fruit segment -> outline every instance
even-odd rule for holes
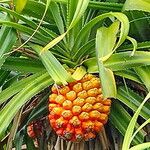
[[[30,123],[27,127],[27,132],[29,137],[34,139],[42,135],[42,131],[43,127],[42,123],[39,119],[39,122],[34,122]]]
[[[66,86],[53,86],[51,90],[53,92],[52,93],[49,97],[49,112],[50,110],[49,119],[50,123],[52,127],[58,135],[64,139],[69,141],[78,142],[82,140],[88,140],[92,139],[96,137],[96,133],[100,131],[105,123],[106,123],[108,119],[108,115],[110,111],[111,101],[110,99],[105,99],[103,98],[101,86],[99,78],[91,74],[86,74],[81,80],[74,82],[70,83]]]

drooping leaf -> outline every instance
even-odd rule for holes
[[[129,23],[128,19],[123,13],[109,12],[110,13],[105,13],[96,17],[87,23],[82,29],[79,33],[76,39],[74,47],[72,49],[73,52],[71,53],[75,53],[76,51],[80,46],[81,42],[87,35],[86,35],[88,31],[92,28],[100,21],[101,21],[106,18],[112,18],[114,17],[118,19],[116,20],[119,20],[121,24],[120,30],[120,34],[119,39],[114,48],[114,51],[122,44],[127,37],[129,29]],[[109,54],[108,54],[105,59],[108,59],[113,52]]]
[[[116,35],[119,29],[119,22],[115,22],[108,28],[102,27],[98,29],[96,37],[96,52],[97,60],[99,71],[102,87],[102,89],[104,97],[115,97],[116,95],[116,88],[115,81],[113,73],[110,69],[104,67],[102,59],[113,51],[113,49],[116,43]]]
[[[113,54],[108,60],[104,62],[104,66],[111,69],[112,71],[116,71],[130,69],[136,67],[150,65],[150,52],[138,51],[135,52],[134,56],[131,57],[131,52],[127,51],[129,52],[124,52]],[[88,70],[88,72],[94,73],[98,72],[98,70],[97,61],[95,57],[94,58],[90,58],[83,62],[84,65],[87,66]]]
[[[63,85],[67,84],[67,82],[73,81],[73,77],[72,79],[71,75],[69,75],[65,69],[60,63],[53,55],[50,51],[45,51],[41,53],[42,47],[37,45],[31,44],[29,45],[37,52],[41,59],[45,67],[52,78],[55,82],[57,84],[63,84]]]
[[[32,35],[34,31],[33,29],[23,25],[9,21],[0,20],[0,24],[3,24],[16,29],[23,33],[25,33],[27,35]],[[33,36],[36,38],[38,39],[36,40],[38,40],[45,44],[46,43],[47,43],[50,38],[51,37],[48,37],[38,32],[35,32],[37,33]]]
[[[115,81],[113,73],[110,69],[104,67],[102,59],[113,51],[113,49],[116,43],[116,39],[117,39],[116,35],[119,29],[119,22],[115,22],[108,28],[102,27],[98,29],[96,37],[96,50],[97,60],[99,71],[102,87],[102,89],[104,97],[115,97],[116,95],[116,88]]]

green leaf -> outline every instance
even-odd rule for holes
[[[42,47],[38,45],[30,44],[31,47],[37,52],[41,59],[43,63],[43,64],[52,78],[55,82],[57,84],[61,84],[66,85],[68,81],[69,82],[70,82],[74,80],[71,76],[72,75],[69,75],[65,69],[60,63],[53,55],[50,51],[45,51],[41,53]]]
[[[121,11],[121,10],[123,6],[123,4],[121,3],[108,2],[104,1],[106,2],[94,1],[90,1],[88,7],[89,8],[97,10],[111,11],[115,11],[116,12]],[[54,2],[59,2],[63,4],[66,4],[67,2],[67,0],[51,0]]]
[[[150,65],[150,52],[138,51],[136,51],[134,55],[134,56],[131,57],[131,52],[124,52],[113,54],[108,60],[104,62],[104,66],[107,68],[111,69],[112,71],[116,71],[130,69],[136,67]],[[97,62],[96,58],[90,58],[83,62],[84,65],[88,68],[88,72],[95,73],[93,72],[97,73],[98,71]]]
[[[115,128],[117,128],[120,133],[124,136],[129,123],[132,117],[130,115],[124,108],[117,100],[115,100],[112,105],[111,108],[110,118],[110,122],[112,123]],[[144,140],[145,133],[142,131],[140,131],[136,136],[134,140],[133,141],[134,146],[136,144],[142,143]],[[138,125],[135,126],[138,127]],[[123,149],[126,150],[128,149]]]
[[[114,23],[108,28],[103,27],[99,29],[98,29],[96,37],[96,51],[98,63],[99,72],[102,86],[102,90],[104,97],[115,97],[116,95],[116,91],[115,80],[113,74],[113,73],[110,69],[104,68],[103,63],[101,60],[101,59],[111,52],[115,44],[116,40],[116,35],[119,28],[119,24]],[[109,89],[107,85],[111,85],[109,87]],[[114,32],[111,31],[114,30]],[[106,44],[109,43],[111,44]],[[115,34],[112,34],[113,33]]]
[[[86,73],[86,69],[82,66],[81,66],[79,67],[78,67],[72,75],[72,78],[76,80],[81,80]]]
[[[10,86],[18,80],[19,74],[18,74],[16,75],[15,75],[8,79],[3,85],[2,90],[3,90]]]
[[[96,49],[97,61],[99,70],[100,78],[102,86],[102,90],[104,97],[115,97],[116,95],[116,88],[115,81],[113,73],[110,69],[104,67],[104,65],[102,59],[106,56],[112,52],[116,42],[117,37],[116,36],[117,33],[119,29],[119,22],[114,22],[109,28],[103,27],[102,27],[97,30],[96,39]]]
[[[33,109],[27,119],[28,119],[25,125],[27,125],[34,120],[44,115],[47,115],[49,111],[48,112],[47,100],[48,102],[49,93],[45,95],[36,106],[34,109],[33,107]]]
[[[145,142],[147,143],[143,143],[130,148],[129,150],[144,150],[148,148],[150,148],[150,142]]]
[[[130,21],[130,26],[131,26],[130,30],[130,34],[134,37],[139,41],[145,41],[150,39],[150,35],[146,33],[150,32],[149,25],[149,13],[147,13],[140,11],[129,11],[125,13],[129,14],[128,15],[128,17]]]
[[[14,0],[14,1],[16,12],[21,13],[25,6],[28,0],[22,0],[24,1],[20,0]]]
[[[2,70],[1,68],[0,73],[0,87],[1,87],[7,78],[10,72],[8,71]]]
[[[106,28],[107,27],[102,27],[97,30],[97,38],[96,36],[97,40],[96,38],[97,46],[96,46],[98,50],[99,51],[97,51],[99,59],[101,59],[107,55],[107,54],[111,53],[115,45],[117,37],[117,35],[119,28],[120,23],[117,21],[113,23],[112,24],[110,27]]]
[[[141,130],[143,129],[141,128],[143,128],[148,124],[150,123],[150,118],[148,119],[143,123],[142,122],[142,126],[141,124],[140,126],[134,133],[131,139],[132,140],[133,140],[137,133]]]
[[[34,140],[31,138],[26,134],[25,138],[25,142],[28,150],[36,150],[35,143],[34,145]]]
[[[148,94],[140,105],[136,111],[129,124],[125,135],[124,137],[123,146],[122,144],[122,149],[127,149],[128,150],[130,147],[132,136],[132,135],[134,131],[135,125],[137,121],[137,119],[142,108],[146,102],[150,97],[150,91]]]
[[[144,49],[142,50],[150,48],[150,41],[146,41],[146,42],[137,43],[137,50],[139,50]],[[128,45],[124,45],[119,47],[117,50],[118,51],[125,51],[132,50],[133,49],[133,45],[129,44]]]
[[[88,7],[96,10],[97,8],[98,10],[111,11],[117,12],[121,11],[121,10],[123,6],[123,4],[121,3],[105,2],[107,1],[103,2],[97,1],[91,1],[90,0],[89,5]]]
[[[47,1],[48,0],[44,0],[44,3],[40,1],[34,0],[28,0],[28,1],[25,8],[24,9],[22,13],[23,14],[27,16],[29,16],[37,19],[41,19],[44,13],[45,9],[47,9],[47,12],[45,17],[44,20],[45,21],[51,24],[52,23],[54,22],[53,17],[50,10],[50,7],[48,7],[49,3],[49,0]],[[46,1],[46,5],[45,3]]]
[[[16,150],[20,150],[22,147],[24,140],[25,135],[24,132],[20,131],[18,132],[17,133],[14,140],[14,145],[16,149]]]
[[[37,24],[31,20],[30,20],[19,14],[14,11],[11,10],[4,7],[0,6],[0,10],[1,10],[8,13],[13,16],[19,20],[20,20],[26,23],[26,24],[34,29],[38,28],[37,27]],[[40,28],[38,29],[40,33],[41,33],[46,36],[48,36],[52,38],[55,38],[57,34],[49,30],[47,30],[44,28],[40,26]]]
[[[85,44],[80,48],[77,50],[75,54],[74,54],[72,59],[75,61],[77,61],[77,63],[81,63],[80,62],[84,56],[89,55],[91,51],[94,52],[95,52],[95,39],[93,40],[89,40],[91,41],[86,42],[86,44]]]
[[[86,39],[87,33],[91,28],[92,28],[100,21],[106,18],[113,18],[115,17],[120,21],[121,25],[120,30],[120,34],[119,39],[115,46],[113,51],[115,51],[124,41],[127,37],[129,29],[129,23],[128,19],[123,13],[109,12],[110,13],[105,13],[96,17],[86,24],[79,33],[76,39],[74,47],[72,49],[73,53],[77,51],[76,50],[80,47],[81,42],[85,37]],[[113,52],[109,54],[108,54],[105,59],[108,59]]]
[[[87,7],[89,2],[89,0],[79,0],[78,2],[74,16],[69,26],[67,31],[50,42],[42,49],[41,53],[44,51],[46,51],[54,46],[64,38],[69,30],[71,30],[79,20],[83,14]]]
[[[17,130],[20,124],[21,115],[23,110],[23,108],[21,108],[15,116],[13,121],[12,126],[10,130],[10,133],[8,138],[7,145],[6,149],[9,150],[11,150],[13,147],[13,141],[17,132]]]
[[[78,2],[78,0],[74,1],[70,0],[68,0],[67,7],[67,29],[71,23],[71,22],[73,19],[73,17],[75,13]]]
[[[122,77],[125,78],[132,80],[138,83],[142,84],[142,81],[141,80],[134,70],[130,69],[126,69],[128,70],[115,71],[114,74]]]
[[[0,69],[1,67],[5,61],[5,59],[9,56],[4,54],[8,52],[9,52],[12,48],[17,39],[15,31],[11,28],[6,26],[2,26],[2,27],[0,31]]]
[[[89,0],[78,0],[78,2],[75,13],[74,14],[73,18],[69,26],[68,30],[69,30],[75,26],[75,25],[79,20],[84,13],[89,3]]]
[[[28,35],[32,35],[34,31],[32,28],[28,27],[25,26],[20,24],[9,21],[0,20],[0,24],[3,24],[16,29],[23,33],[24,33]],[[36,32],[34,36],[36,38],[40,41],[44,42],[44,44],[48,42],[50,38],[51,37],[48,37],[44,35],[39,32]]]
[[[136,66],[135,71],[146,87],[149,92],[150,90],[150,66],[145,66],[141,67],[137,67]]]
[[[53,40],[44,47],[41,51],[42,54],[43,52],[48,50],[49,49],[53,47],[63,39],[67,33],[66,31],[65,33],[64,33]]]
[[[50,9],[52,13],[54,20],[59,30],[60,34],[63,34],[64,32],[64,27],[63,23],[64,25],[60,12],[59,7],[57,3],[51,3],[51,5]]]
[[[53,80],[45,73],[46,74],[42,74],[40,77],[36,78],[26,86],[24,87],[22,91],[21,91],[10,100],[0,112],[1,119],[0,122],[0,140],[3,136],[3,135],[7,128],[10,123],[14,117],[15,115],[18,111],[28,100],[41,91],[45,88],[53,83]]]
[[[1,92],[0,93],[0,98],[1,96],[0,100],[0,104],[1,104],[17,93],[19,92],[26,86],[36,78],[40,77],[41,75],[47,73],[42,71],[38,73],[25,78],[26,79],[23,79],[17,82],[13,83],[13,85],[12,85],[6,89]],[[47,74],[48,76],[48,73]]]
[[[74,44],[75,38],[80,30],[82,26],[83,20],[82,22],[83,18],[82,20],[83,17],[81,17],[74,27],[69,31],[68,30],[67,36],[67,45],[69,48],[70,51],[71,49]],[[68,0],[67,7],[67,16],[66,14],[67,18],[67,30],[69,27],[69,26],[71,23],[73,19],[76,9],[78,2],[78,0],[74,1],[70,0]]]
[[[31,60],[33,59],[22,58],[16,57],[8,57],[2,67],[2,69],[9,71],[15,71],[23,73],[37,73],[41,71],[44,71],[45,69],[43,65],[40,60],[35,59]]]
[[[134,39],[128,36],[127,35],[127,39],[131,42],[133,46],[133,50],[131,54],[131,56],[133,56],[137,48],[137,41]]]
[[[48,9],[49,5],[51,1],[52,0],[47,0],[45,10],[42,16],[42,18],[41,18],[37,27],[29,38],[16,49],[17,50],[21,48],[27,43],[31,40],[36,33],[40,27],[42,23]]]
[[[131,90],[131,89],[121,86],[119,86],[117,90],[117,94],[116,98],[127,106],[134,111],[136,111],[138,107],[139,107],[143,100],[143,97],[142,97],[136,93]],[[146,103],[145,106],[144,105],[139,115],[145,119],[149,119],[150,114],[149,110],[150,106],[150,104]]]
[[[137,1],[133,0],[126,0],[126,1],[123,7],[123,10],[128,10],[126,11],[131,10],[137,10],[150,12],[150,1],[148,0],[135,0]]]

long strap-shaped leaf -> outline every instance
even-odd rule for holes
[[[143,66],[150,65],[150,52],[136,51],[134,55],[134,56],[131,57],[131,52],[127,51],[129,52],[125,52],[117,53],[113,54],[108,60],[104,62],[104,66],[112,70],[112,71],[116,71],[129,69],[131,68]],[[95,73],[97,72],[98,73],[97,61],[95,57],[93,58],[87,59],[83,64],[88,67],[88,72]]]
[[[96,37],[96,52],[97,60],[99,71],[102,86],[103,94],[104,96],[109,97],[115,97],[116,95],[116,90],[115,81],[113,73],[110,69],[104,67],[104,65],[102,59],[112,52],[113,49],[115,45],[117,37],[116,36],[117,33],[119,29],[119,22],[115,22],[108,28],[102,27],[98,29]]]
[[[148,119],[141,125],[140,126],[134,133],[132,136],[131,141],[134,140],[135,137],[140,130],[142,130],[142,128],[143,128],[150,123],[150,118]],[[150,147],[150,144],[149,144],[147,148]],[[130,149],[132,149],[131,147]]]
[[[124,136],[128,125],[132,117],[130,115],[123,107],[120,103],[117,103],[119,102],[115,100],[112,105],[110,116],[110,121],[116,129],[118,129],[119,132]],[[143,142],[144,140],[145,133],[142,131],[140,131],[136,136],[132,143],[133,144],[138,144]],[[136,124],[137,129],[138,128],[138,124]],[[128,150],[126,149],[121,149],[124,150]]]
[[[11,97],[19,92],[26,86],[36,78],[40,77],[41,75],[46,73],[46,71],[42,71],[40,72],[30,76],[15,83],[8,88],[7,88],[0,93],[0,104],[1,104],[7,100]],[[48,76],[48,73],[47,74]]]
[[[2,138],[4,133],[12,120],[17,112],[28,100],[41,91],[48,86],[53,83],[53,80],[49,77],[50,76],[46,73],[35,79],[26,86],[25,85],[24,89],[12,98],[0,112],[0,139]]]
[[[11,10],[2,6],[0,6],[0,10],[1,10],[8,13],[9,14],[13,16],[19,20],[20,19],[21,20],[34,29],[38,28],[37,27],[37,24],[31,20],[29,20],[23,16],[14,11]],[[54,38],[56,37],[56,33],[53,33],[55,32],[44,30],[46,29],[41,27],[40,26],[39,31],[47,36],[51,36],[49,37]]]
[[[34,59],[34,61],[31,59],[24,58],[14,57],[8,57],[2,67],[3,70],[15,71],[23,73],[37,73],[42,71],[45,70],[45,69],[41,61]]]
[[[136,111],[140,104],[142,103],[143,99],[141,96],[134,92],[130,89],[128,88],[126,89],[125,87],[121,86],[119,88],[118,86],[117,93],[117,99],[123,103],[134,111]],[[144,105],[140,113],[140,116],[144,118],[145,119],[149,119],[150,114],[149,107],[150,109],[150,105],[148,102],[146,105],[145,103],[145,107]]]
[[[47,0],[45,10],[41,19],[37,27],[33,33],[29,38],[30,39],[28,39],[16,49],[13,51],[15,51],[21,48],[22,47],[31,40],[34,35],[35,33],[36,35],[36,33],[40,27],[46,14],[48,8],[51,1],[52,0]],[[19,2],[20,4],[20,0],[16,0]]]
[[[12,47],[16,41],[17,38],[16,35],[15,31],[11,28],[9,27],[3,26],[0,31],[0,69],[1,67],[5,61],[5,59],[9,56],[4,55],[6,56],[3,55],[8,52],[12,49]]]
[[[58,37],[56,38],[45,46],[42,50],[41,53],[44,51],[45,51],[53,47],[54,46],[64,38],[68,32],[69,31],[72,29],[79,20],[85,11],[88,5],[89,1],[90,0],[78,0],[78,2],[76,10],[73,18],[72,21],[69,26],[67,31]]]
[[[136,82],[142,84],[142,82],[138,75],[136,73],[133,69],[126,69],[128,70],[115,71],[114,74],[122,77],[123,78],[127,78],[128,79]]]
[[[134,128],[137,121],[137,119],[142,108],[146,102],[150,97],[150,92],[149,92],[141,104],[136,111],[129,124],[124,138],[122,149],[125,150],[129,150],[131,142],[133,131],[134,133]]]
[[[82,40],[86,37],[86,33],[94,26],[100,21],[106,18],[116,17],[120,22],[121,23],[120,32],[120,36],[119,40],[114,48],[115,49],[116,49],[123,43],[126,38],[128,34],[129,28],[129,23],[128,19],[123,13],[115,12],[108,12],[110,13],[105,13],[96,17],[86,24],[82,29],[78,35],[76,39],[74,47],[72,49],[72,53],[76,52],[76,51],[80,46]],[[105,59],[109,57],[112,54],[109,54]]]

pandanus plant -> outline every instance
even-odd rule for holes
[[[34,145],[29,138],[37,139],[39,148],[44,149],[46,141],[52,141],[49,145],[55,145],[56,141],[53,135],[57,135],[67,141],[84,143],[84,141],[91,140],[97,136],[103,148],[116,147],[113,144],[117,135],[121,138],[125,135],[122,147],[123,150],[143,148],[149,147],[149,143],[143,143],[146,135],[146,131],[140,129],[149,123],[149,104],[143,105],[149,98],[149,93],[145,99],[143,98],[148,92],[150,88],[149,76],[150,54],[148,50],[150,46],[149,37],[149,20],[150,2],[145,0],[137,0],[136,2],[132,0],[123,1],[117,0],[107,2],[83,0],[42,0],[38,1],[34,0],[23,0],[7,1],[3,0],[0,5],[1,17],[0,22],[1,26],[0,33],[0,84],[1,88],[0,99],[0,129],[1,149],[7,146],[7,150],[15,147],[20,150],[22,145],[26,145],[28,149],[35,149]],[[110,142],[106,142],[106,135],[104,126],[109,118],[109,121],[106,129],[111,135]],[[140,127],[138,123],[142,122],[146,120]],[[132,118],[133,111],[136,111],[134,116]],[[137,129],[133,135],[134,127]],[[138,115],[141,116],[137,122]],[[58,146],[59,137],[56,144]],[[67,145],[69,150],[70,143]],[[132,149],[129,145],[133,145]],[[96,143],[98,144],[97,138]]]

